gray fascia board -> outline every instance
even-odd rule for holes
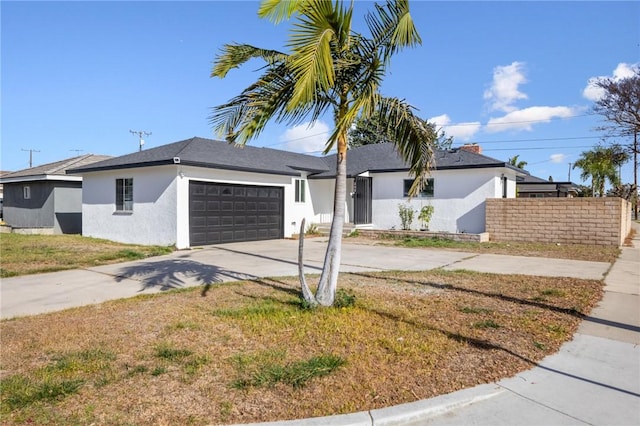
[[[161,160],[157,161],[140,163],[129,163],[125,164],[115,165],[100,167],[89,167],[79,168],[67,170],[67,174],[79,174],[91,172],[128,169],[145,167],[149,167],[163,165],[171,165],[176,164],[171,160]]]
[[[197,167],[211,169],[229,170],[238,171],[269,174],[291,176],[301,176],[300,172],[291,171],[291,172],[271,170],[263,170],[225,165],[187,161],[183,160],[179,163],[174,163],[173,159],[169,160],[163,160],[151,162],[139,163],[132,163],[93,168],[89,167],[69,170],[68,173],[75,173],[79,174],[93,172],[129,169],[167,165],[180,165]]]
[[[256,169],[254,168],[234,166],[214,164],[210,163],[202,163],[190,161],[181,161],[180,165],[184,165],[205,168],[212,169],[216,169],[238,171],[254,173],[260,173],[277,175],[292,176],[301,176],[300,172],[293,171],[289,172],[280,170]]]
[[[0,178],[0,184],[6,184],[26,182],[45,181],[58,181],[81,182],[83,177],[72,176],[58,175],[48,175],[44,174],[42,175],[37,175],[14,177],[4,178]]]

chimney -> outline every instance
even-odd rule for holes
[[[465,144],[462,146],[458,148],[462,150],[463,150],[477,154],[481,154],[482,150],[481,146],[476,143],[472,143],[470,144]]]

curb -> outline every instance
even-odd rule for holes
[[[481,385],[432,398],[385,408],[348,414],[304,419],[258,423],[238,424],[234,426],[321,426],[325,425],[338,426],[395,426],[408,425],[442,415],[448,412],[495,397],[506,391],[495,383]]]

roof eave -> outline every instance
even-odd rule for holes
[[[82,176],[57,175],[41,174],[42,175],[20,176],[16,177],[12,177],[0,178],[0,184],[5,184],[26,182],[45,181],[59,181],[82,182]]]

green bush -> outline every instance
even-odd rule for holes
[[[401,223],[402,230],[410,230],[414,218],[415,212],[409,205],[401,204],[401,202],[398,206]]]

